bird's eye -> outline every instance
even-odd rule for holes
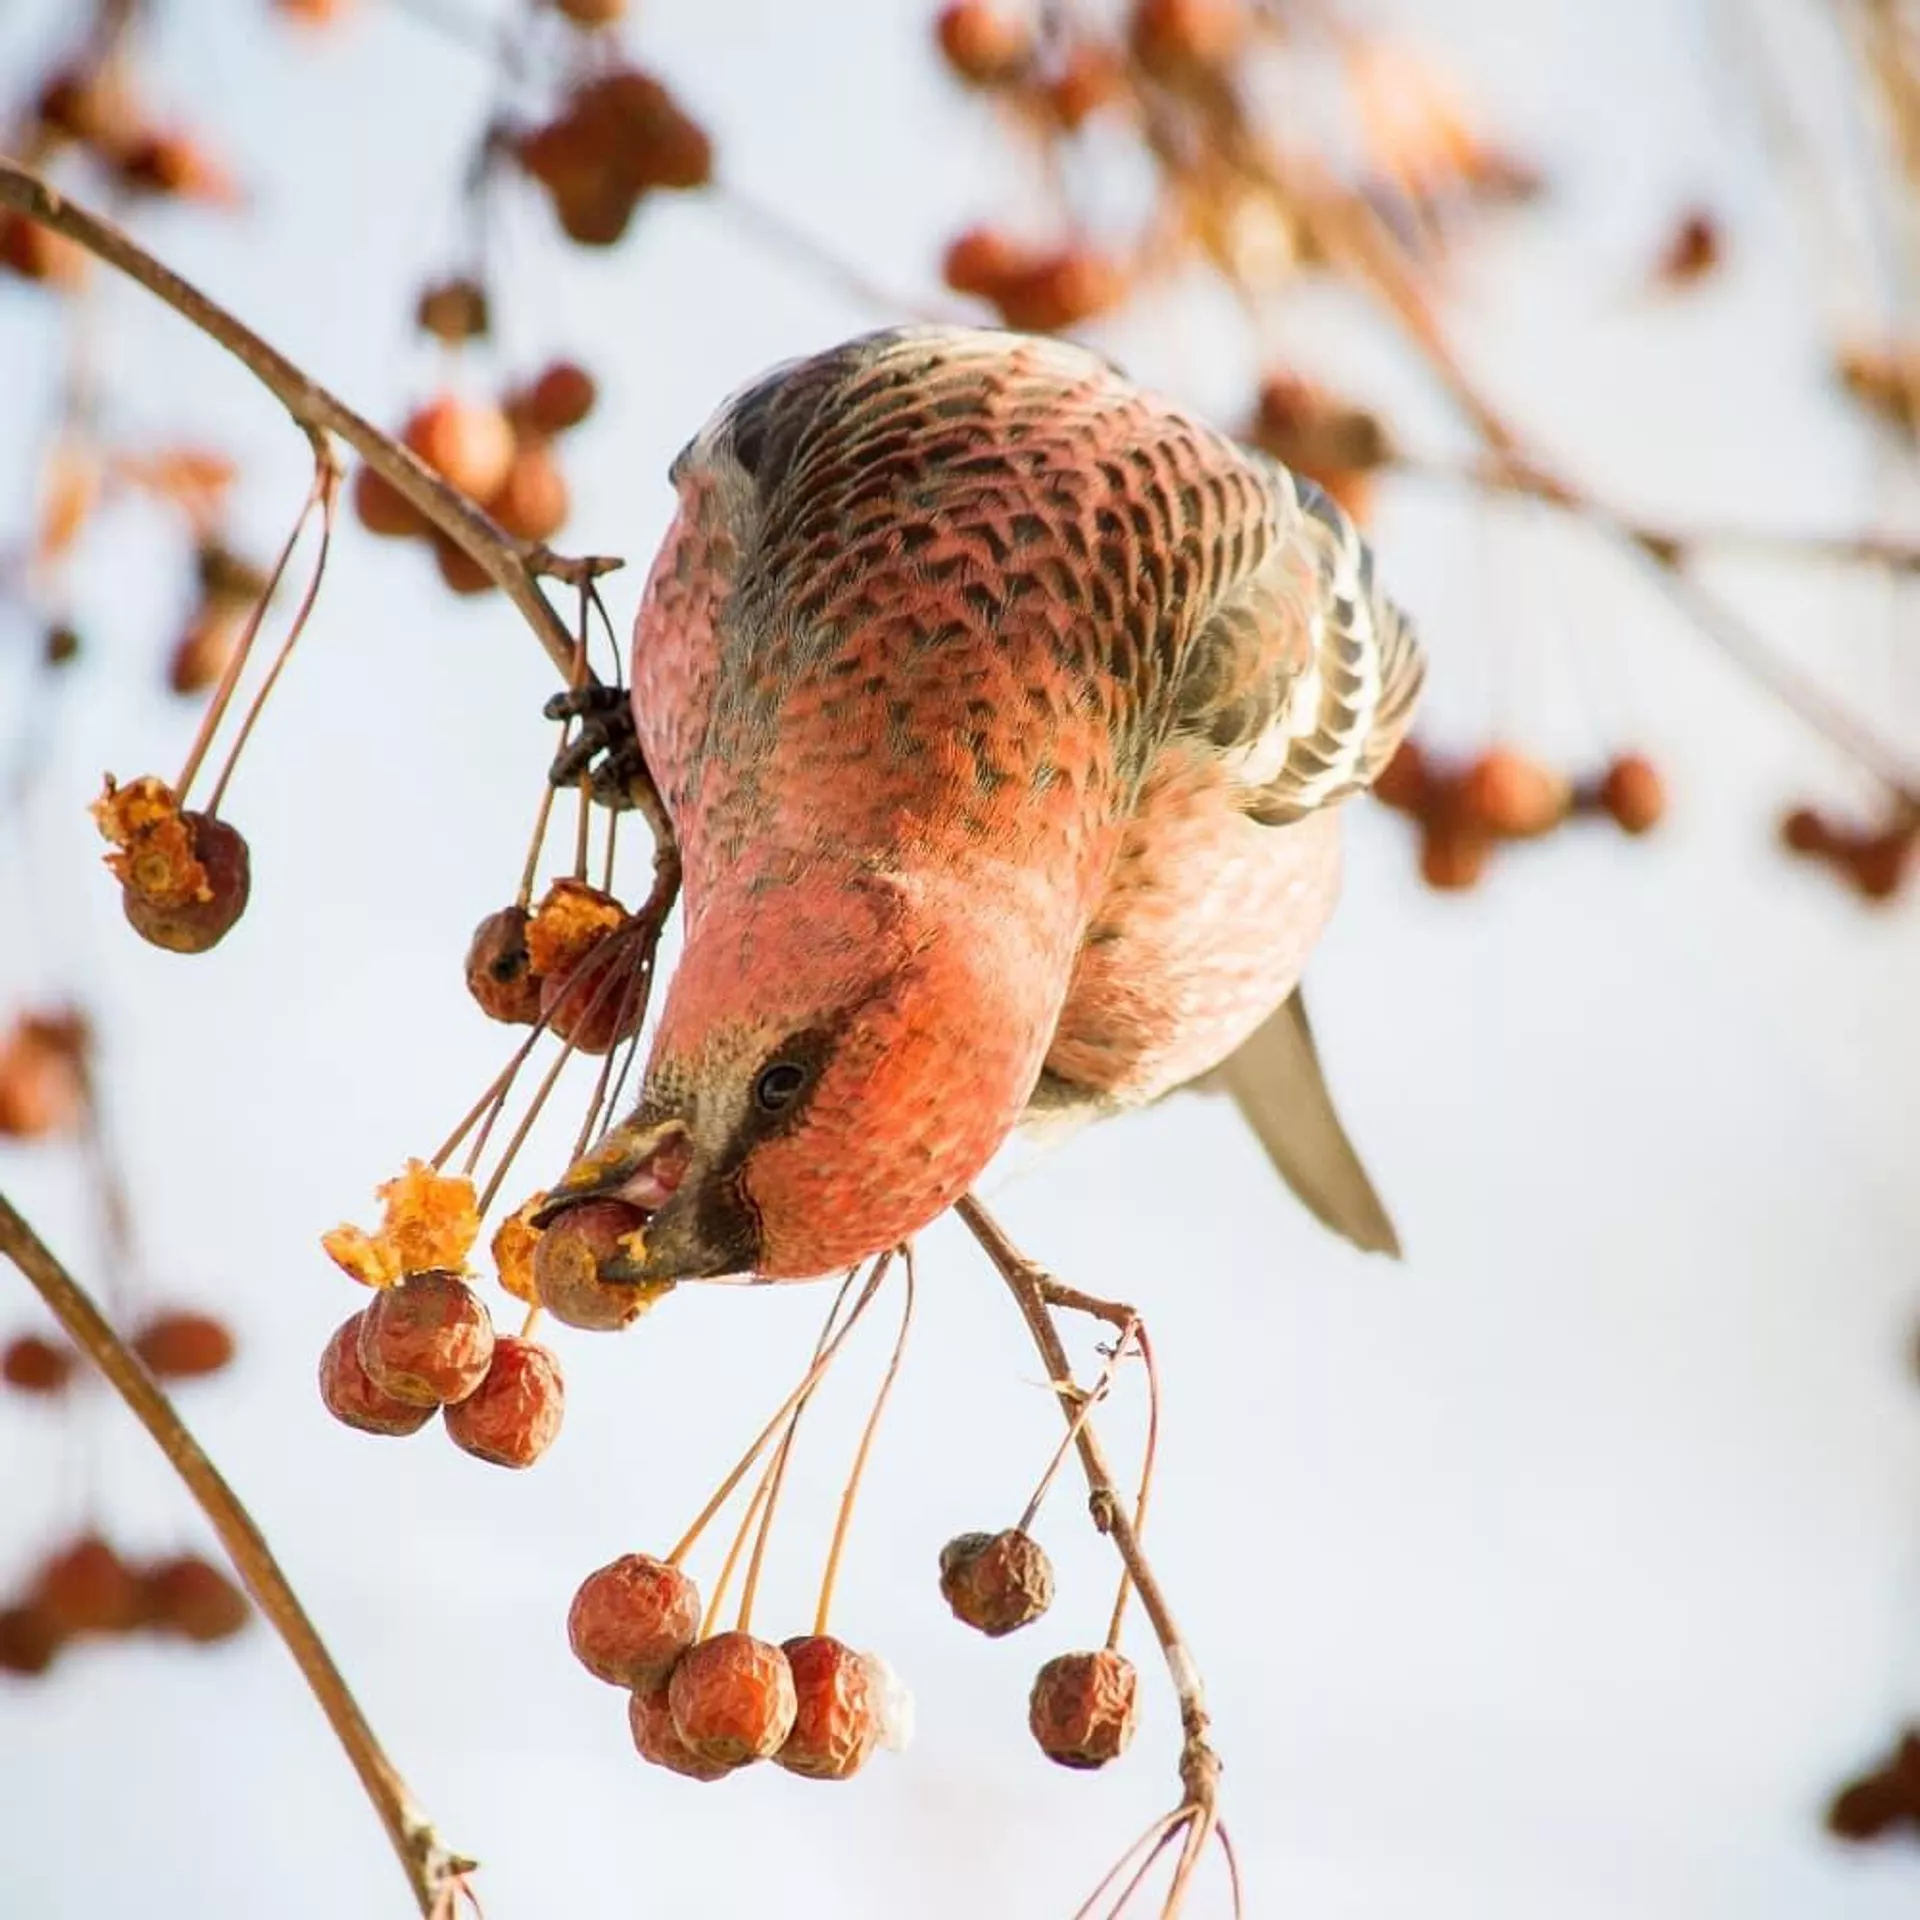
[[[788,1107],[806,1083],[807,1075],[805,1068],[790,1062],[778,1062],[761,1071],[754,1087],[754,1101],[763,1111],[778,1112]]]

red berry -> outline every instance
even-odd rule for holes
[[[663,1676],[647,1687],[633,1691],[629,1699],[629,1725],[635,1747],[644,1760],[697,1781],[718,1780],[734,1770],[731,1765],[703,1759],[688,1747],[675,1725],[671,1709],[669,1681]]]
[[[1104,1649],[1094,1652],[1062,1654],[1047,1662],[1036,1677],[1030,1699],[1029,1725],[1036,1740],[1048,1757],[1065,1766],[1086,1769],[1101,1767],[1119,1756],[1130,1742],[1136,1719],[1137,1674],[1131,1662],[1114,1650]]]
[[[1912,829],[1898,826],[1875,833],[1853,838],[1840,850],[1840,862],[1862,896],[1880,902],[1894,897],[1901,891],[1916,838]]]
[[[1439,891],[1462,891],[1471,889],[1483,876],[1490,852],[1490,843],[1481,832],[1447,819],[1433,818],[1426,821],[1421,842],[1421,874],[1427,886]]]
[[[1371,790],[1377,800],[1393,810],[1417,816],[1423,811],[1430,797],[1432,776],[1425,751],[1415,739],[1409,737],[1402,740],[1394,755],[1374,780]]]
[[[550,1448],[560,1429],[564,1408],[564,1383],[556,1357],[545,1347],[515,1336],[499,1336],[495,1341],[492,1362],[480,1387],[463,1401],[445,1407],[446,1430],[457,1445],[474,1456],[511,1469],[529,1467]]]
[[[319,1363],[319,1382],[323,1402],[336,1419],[360,1431],[399,1437],[416,1432],[432,1417],[433,1408],[401,1401],[374,1384],[360,1361],[360,1337],[367,1309],[344,1320],[331,1337]]]
[[[940,1589],[958,1619],[991,1637],[1001,1637],[1040,1618],[1051,1604],[1055,1579],[1047,1556],[1037,1541],[1017,1527],[996,1534],[966,1533],[948,1542],[940,1554]]]
[[[1781,841],[1790,851],[1803,856],[1819,856],[1832,852],[1836,844],[1836,835],[1824,817],[1816,809],[1802,807],[1793,810],[1784,816],[1780,828]]]
[[[416,325],[449,346],[487,335],[490,323],[489,306],[484,287],[470,277],[461,276],[429,285],[422,291],[415,310]]]
[[[988,295],[1008,327],[1035,332],[1052,332],[1068,329],[1117,308],[1127,297],[1131,279],[1125,265],[1085,244],[1075,244],[1035,260],[1029,269],[1002,283]]]
[[[143,1598],[138,1580],[104,1538],[86,1535],[44,1562],[34,1583],[32,1601],[63,1634],[124,1632],[139,1626],[144,1616]]]
[[[1666,805],[1664,783],[1651,761],[1642,755],[1630,754],[1617,757],[1606,769],[1599,791],[1599,804],[1626,833],[1637,835],[1650,831],[1663,817]]]
[[[792,1729],[798,1709],[794,1678],[783,1650],[746,1632],[721,1633],[690,1648],[675,1667],[668,1690],[674,1725],[688,1748],[702,1760],[734,1767],[777,1754]]]
[[[463,549],[436,529],[431,529],[428,536],[443,583],[458,596],[471,597],[492,591],[494,584],[484,567]]]
[[[881,1716],[872,1669],[866,1660],[836,1639],[825,1635],[790,1638],[782,1647],[792,1675],[797,1707],[791,1731],[774,1757],[778,1765],[805,1777],[836,1781],[852,1777],[869,1759],[881,1733]]]
[[[534,1252],[534,1284],[540,1304],[565,1324],[589,1330],[616,1330],[629,1324],[667,1291],[670,1283],[635,1284],[601,1277],[602,1268],[614,1259],[634,1257],[624,1242],[643,1229],[648,1216],[643,1210],[618,1200],[584,1202],[563,1212],[541,1235]]]
[[[197,1555],[182,1555],[147,1568],[140,1581],[148,1623],[202,1645],[229,1638],[241,1631],[251,1618],[251,1607],[243,1590],[218,1567]]]
[[[587,371],[575,363],[562,360],[548,365],[521,398],[528,425],[549,435],[570,431],[590,414],[597,398],[596,383]]]
[[[948,247],[943,261],[943,279],[952,290],[991,300],[1005,287],[1032,268],[1035,260],[1033,252],[994,227],[974,227],[960,234]]]
[[[628,1554],[589,1575],[577,1591],[568,1614],[568,1640],[577,1659],[599,1680],[638,1691],[666,1678],[673,1665],[697,1637],[701,1620],[700,1598],[695,1583],[675,1566],[647,1555]]]
[[[394,1399],[429,1407],[461,1401],[473,1393],[487,1376],[496,1343],[490,1315],[477,1294],[458,1275],[439,1269],[408,1274],[399,1284],[381,1291],[363,1314],[359,1339],[359,1361],[371,1381]]]
[[[144,940],[169,951],[191,954],[203,953],[217,944],[244,913],[250,890],[250,861],[246,840],[227,822],[193,810],[179,815],[189,835],[192,857],[204,868],[206,898],[157,897],[141,888],[141,865],[136,855],[122,894],[124,916]]]
[[[467,401],[445,391],[414,412],[405,423],[402,437],[407,446],[446,480],[478,502],[488,497],[503,484],[515,452],[515,434],[504,413],[493,404]]]
[[[568,485],[550,449],[537,441],[521,444],[499,489],[486,500],[487,510],[504,530],[519,539],[538,542],[547,540],[561,529],[570,508]]]
[[[25,1677],[37,1677],[51,1667],[66,1637],[59,1625],[37,1604],[27,1603],[0,1609],[0,1673],[11,1673]]]
[[[1170,81],[1185,80],[1216,71],[1231,62],[1245,40],[1250,21],[1242,0],[1135,0],[1130,31],[1132,51],[1142,67],[1159,79]]]
[[[1502,838],[1531,838],[1550,831],[1565,819],[1571,800],[1571,784],[1540,762],[1507,747],[1494,747],[1481,754],[1463,774],[1458,791],[1458,803],[1469,821],[1486,832]]]
[[[643,947],[626,933],[635,923],[629,920],[626,927],[602,938],[593,950],[561,974],[546,976],[541,985],[541,1008],[553,1033],[583,1053],[599,1056],[637,1033],[644,1015],[643,992],[644,978],[637,963]]]
[[[1025,20],[1003,12],[984,0],[954,0],[937,16],[936,37],[949,68],[962,80],[981,86],[1003,85],[1020,77],[1032,60],[1034,35]]]
[[[426,536],[431,524],[387,479],[372,467],[362,466],[356,474],[353,490],[353,506],[360,523],[369,532],[382,538],[413,538]]]
[[[182,1379],[208,1376],[224,1369],[233,1359],[235,1348],[234,1336],[223,1322],[212,1316],[190,1311],[171,1311],[154,1315],[132,1334],[129,1344],[150,1370],[161,1379]]]
[[[62,1392],[70,1383],[77,1369],[78,1357],[72,1349],[37,1335],[15,1336],[0,1354],[0,1378],[20,1392],[39,1395],[53,1395]]]
[[[207,690],[219,681],[231,661],[244,626],[242,610],[230,603],[203,605],[174,646],[167,663],[167,683],[171,691],[185,698]]]
[[[525,908],[515,905],[499,910],[483,919],[473,933],[465,960],[465,979],[470,994],[488,1017],[507,1024],[534,1025],[539,1017],[540,981],[533,971],[525,934],[530,917]]]

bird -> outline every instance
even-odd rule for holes
[[[1189,1088],[1225,1090],[1248,1117],[1280,1174],[1319,1219],[1364,1249],[1398,1255],[1398,1237],[1330,1098],[1299,985],[1339,891],[1341,808],[1385,767],[1411,722],[1426,668],[1411,622],[1376,584],[1370,547],[1327,492],[1074,343],[1007,330],[923,325],[873,331],[775,367],[726,398],[668,468],[678,505],[643,588],[630,655],[630,726],[679,845],[685,923],[637,1102],[551,1188],[543,1221],[591,1199],[621,1198],[649,1217],[611,1279],[814,1278],[904,1241],[952,1205],[1012,1140],[1051,1140]]]

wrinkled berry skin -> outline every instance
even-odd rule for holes
[[[956,1617],[990,1637],[1002,1637],[1040,1618],[1051,1604],[1055,1582],[1049,1559],[1037,1541],[1017,1527],[996,1534],[968,1533],[949,1541],[940,1555],[940,1587]]]
[[[798,1708],[793,1674],[781,1649],[742,1631],[718,1634],[688,1650],[675,1668],[668,1688],[674,1725],[690,1751],[703,1760],[731,1767],[769,1758],[778,1752],[791,1732]]]
[[[1097,1769],[1121,1755],[1132,1738],[1137,1712],[1137,1674],[1130,1660],[1108,1648],[1093,1652],[1062,1654],[1047,1662],[1036,1677],[1030,1698],[1029,1725],[1035,1739],[1049,1758],[1072,1769]]]
[[[430,1408],[467,1399],[487,1377],[496,1341],[489,1313],[475,1292],[456,1274],[439,1269],[408,1274],[398,1285],[381,1291],[362,1316],[359,1340],[360,1363],[373,1384],[396,1400]]]
[[[564,1412],[564,1383],[557,1359],[547,1348],[514,1336],[497,1337],[492,1362],[480,1387],[466,1399],[443,1410],[448,1434],[461,1449],[493,1464],[516,1469],[531,1466],[550,1447],[559,1432]]]
[[[880,1738],[881,1716],[871,1665],[861,1656],[831,1636],[804,1636],[786,1640],[782,1648],[792,1672],[797,1708],[791,1731],[774,1757],[778,1765],[803,1777],[833,1781],[848,1779],[866,1764]]]
[[[343,1322],[335,1331],[321,1357],[318,1371],[321,1396],[329,1412],[344,1424],[364,1432],[390,1436],[403,1436],[417,1431],[433,1416],[433,1406],[402,1402],[373,1383],[360,1360],[359,1345],[366,1309]]]
[[[648,1216],[639,1208],[616,1200],[584,1202],[565,1211],[543,1232],[534,1252],[534,1285],[541,1305],[564,1324],[588,1330],[613,1331],[628,1325],[667,1290],[658,1283],[643,1285],[601,1279],[601,1267],[612,1260],[633,1257],[622,1244],[626,1237],[643,1229]]]
[[[596,1678],[637,1692],[665,1680],[674,1664],[695,1641],[701,1622],[700,1596],[694,1582],[676,1567],[646,1554],[628,1554],[590,1574],[577,1591],[568,1613],[568,1641],[577,1658]]]
[[[122,902],[126,920],[143,939],[166,950],[184,954],[199,954],[216,946],[244,913],[250,893],[250,857],[246,841],[230,823],[190,810],[180,815],[190,834],[193,855],[205,870],[210,898],[161,902],[123,883]]]
[[[671,1712],[669,1683],[663,1676],[648,1687],[634,1690],[629,1697],[629,1725],[635,1748],[644,1760],[694,1780],[706,1782],[717,1780],[735,1770],[730,1764],[705,1760],[691,1750],[679,1734]]]

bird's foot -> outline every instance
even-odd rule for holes
[[[551,721],[578,721],[578,728],[557,752],[547,776],[554,787],[571,787],[586,777],[594,801],[616,811],[645,808],[653,793],[652,781],[638,743],[629,696],[623,687],[594,684],[557,693],[546,702],[542,712]]]

